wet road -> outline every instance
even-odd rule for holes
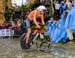
[[[4,39],[0,38],[0,58],[75,58],[75,43],[74,42],[70,42],[65,44],[52,44],[50,49],[45,49],[45,51],[43,52],[39,51],[35,48],[35,44],[31,49],[27,50],[22,50],[20,46],[20,43],[18,38],[12,39],[14,38],[8,39]]]

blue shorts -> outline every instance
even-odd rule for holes
[[[27,17],[25,21],[24,19],[24,23],[26,27],[27,28],[31,28],[33,26],[33,22]]]

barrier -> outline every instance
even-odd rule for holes
[[[9,37],[14,35],[14,30],[6,29],[1,29],[0,32],[0,37],[4,37],[9,36]]]

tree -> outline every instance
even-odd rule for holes
[[[19,6],[18,9],[19,11],[23,11],[26,12],[30,10],[31,9],[32,9],[36,8],[39,4],[39,0],[35,0],[33,4],[32,2],[29,6],[25,5]]]

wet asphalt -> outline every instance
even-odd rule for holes
[[[49,48],[45,47],[41,49],[45,51],[38,51],[38,49],[36,49],[36,45],[34,44],[30,49],[26,50],[22,50],[20,46],[20,39],[18,38],[0,38],[0,58],[75,58],[75,42],[69,42],[64,44],[58,43],[60,44],[51,44],[51,47]]]

